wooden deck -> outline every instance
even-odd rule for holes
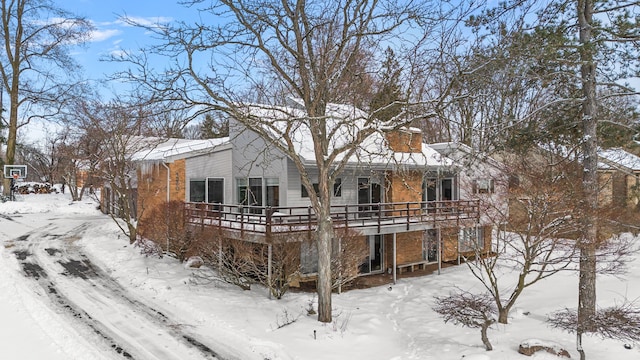
[[[457,200],[455,201],[443,201],[338,205],[331,207],[331,216],[335,227],[354,229],[371,228],[378,233],[382,233],[383,228],[393,227],[399,230],[409,231],[417,225],[431,224],[435,225],[448,222],[475,221],[480,217],[479,200]],[[274,234],[282,234],[314,231],[317,227],[317,218],[311,207],[261,207],[223,204],[197,203],[185,203],[185,217],[190,225],[222,229],[237,233],[240,238],[250,235],[263,235],[268,237]]]

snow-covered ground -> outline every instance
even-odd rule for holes
[[[478,331],[445,323],[432,310],[433,296],[447,294],[454,287],[480,292],[480,286],[464,265],[444,269],[442,274],[401,280],[396,285],[351,291],[333,296],[334,323],[323,325],[307,314],[308,305],[316,301],[313,293],[290,292],[281,300],[269,299],[265,290],[257,286],[248,292],[220,282],[201,283],[194,275],[203,270],[188,269],[174,259],[146,257],[121,234],[110,218],[99,213],[91,200],[73,204],[65,194],[21,196],[17,201],[0,204],[0,304],[0,359],[123,359],[124,353],[110,350],[117,341],[135,359],[199,358],[204,359],[214,357],[175,339],[191,335],[207,348],[227,359],[444,359],[528,359],[517,353],[518,344],[527,338],[552,341],[566,348],[576,358],[574,335],[549,328],[544,321],[549,312],[576,305],[577,274],[568,272],[554,276],[526,290],[513,313],[509,325],[496,325],[488,332],[495,351],[485,352]],[[640,299],[640,261],[635,261],[623,277],[599,277],[598,300],[601,307],[626,299]],[[640,347],[625,349],[622,342],[586,337],[585,346],[588,359],[640,359]],[[92,265],[97,279],[70,276],[66,265],[79,256]],[[25,276],[24,262],[31,259],[50,274],[44,279]],[[89,325],[95,334],[103,328],[111,340],[87,332],[88,317],[95,325]],[[62,299],[78,307],[75,315],[62,305]],[[551,359],[556,357],[538,353],[533,359]],[[278,327],[293,319],[290,325]]]

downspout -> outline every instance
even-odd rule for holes
[[[166,183],[167,181],[166,188],[166,198],[167,204],[170,200],[170,168],[167,166],[165,162],[160,163],[166,168],[167,172],[167,176]],[[166,253],[168,254],[169,253],[170,245],[169,237],[167,237]]]
[[[169,202],[170,202],[170,169],[166,164],[165,162],[162,162],[162,165],[166,168],[167,172],[166,189],[166,201]]]

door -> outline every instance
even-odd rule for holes
[[[383,236],[378,234],[379,235],[371,235],[366,237],[365,241],[367,245],[369,250],[369,254],[361,265],[360,268],[360,274],[366,274],[380,272],[384,269],[382,268],[383,264],[382,262],[383,256]]]
[[[423,182],[423,193],[422,198],[423,202],[423,207],[429,209],[434,209],[440,206],[448,206],[447,204],[437,203],[440,201],[444,201],[457,200],[458,194],[456,187],[456,183],[453,178],[425,178]]]
[[[436,229],[430,229],[425,231],[423,235],[423,260],[430,262],[438,262],[438,243],[437,245],[438,238],[438,234]]]
[[[382,200],[382,188],[380,184],[376,182],[372,182],[370,178],[358,178],[358,194],[359,214],[360,217],[371,217],[376,215],[379,209],[379,205],[372,205],[375,204],[379,204]]]

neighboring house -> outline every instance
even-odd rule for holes
[[[460,199],[479,199],[481,212],[479,224],[489,230],[494,226],[506,226],[509,216],[509,178],[502,163],[487,155],[478,153],[464,143],[445,143],[429,144],[429,146],[456,163],[458,171],[455,178],[459,181]]]
[[[637,208],[639,203],[640,188],[640,157],[630,153],[620,148],[609,148],[611,149],[601,150],[597,153],[599,161],[598,166],[599,171],[600,201],[601,205],[606,205],[611,204],[615,206],[625,207],[633,209]]]
[[[474,255],[477,249],[484,253],[490,252],[492,228],[496,219],[484,212],[492,210],[488,207],[482,208],[482,199],[488,197],[503,204],[500,211],[506,211],[506,183],[501,181],[495,165],[475,165],[467,169],[458,160],[469,149],[445,143],[435,147],[426,144],[420,130],[413,127],[375,132],[364,141],[361,149],[351,157],[334,185],[331,202],[334,227],[353,230],[369,249],[369,255],[359,267],[360,274],[393,273],[415,270],[429,264],[458,261],[461,255]],[[316,248],[307,241],[316,224],[307,189],[302,185],[300,173],[291,158],[259,137],[257,133],[232,120],[229,137],[193,151],[163,152],[157,148],[151,153],[140,157],[142,174],[138,184],[138,202],[148,204],[177,199],[186,201],[187,217],[192,225],[222,229],[227,236],[256,243],[269,244],[280,235],[299,239],[300,264],[303,274],[312,277],[317,270]],[[297,154],[305,165],[305,170],[314,184],[319,181],[310,139],[300,132]],[[328,114],[337,117],[354,111],[354,107],[328,104]],[[263,106],[257,116],[270,116]],[[341,142],[338,135],[334,142]]]

